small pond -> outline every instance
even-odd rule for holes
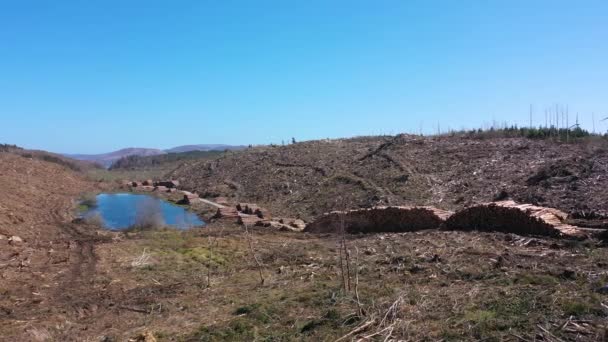
[[[105,227],[111,230],[120,230],[135,226],[169,226],[181,229],[186,229],[198,226],[202,226],[206,224],[194,213],[185,208],[155,197],[148,195],[125,193],[103,193],[96,196],[96,206],[85,213],[84,217],[89,218],[99,215]]]

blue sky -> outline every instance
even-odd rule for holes
[[[544,109],[557,103],[569,107],[571,122],[577,111],[584,126],[591,128],[591,112],[598,118],[608,116],[608,2],[604,1],[318,1],[133,1],[16,1],[0,0],[0,142],[60,152],[97,153],[129,146],[164,148],[193,143],[259,144],[332,137],[409,132],[433,132],[437,126],[456,129],[489,125],[493,120],[528,124],[530,103],[535,106],[534,124],[544,123]],[[598,130],[607,130],[608,124],[596,124]]]

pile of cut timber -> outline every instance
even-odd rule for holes
[[[213,201],[221,205],[229,205],[230,201],[225,197],[216,197]]]
[[[241,213],[248,215],[255,215],[261,218],[265,218],[262,212],[262,210],[258,205],[249,203],[237,203],[236,208],[236,210],[240,212]]]
[[[263,208],[262,208],[255,204],[245,203],[238,203],[236,206],[236,210],[244,214],[251,215],[255,215],[260,218],[270,219],[270,215],[269,211]]]
[[[458,230],[500,231],[524,235],[532,235],[578,237],[585,237],[587,234],[580,228],[564,223],[567,218],[567,214],[556,209],[537,206],[529,204],[518,204],[511,200],[494,202],[473,206],[458,212],[450,217],[446,222],[445,226],[447,229]]]
[[[238,218],[237,223],[241,225],[254,226],[263,226],[265,222],[269,222],[254,215],[238,215]]]
[[[336,233],[340,232],[343,226],[345,232],[350,233],[400,232],[413,231],[439,228],[452,213],[450,212],[430,207],[376,207],[368,209],[359,209],[347,211],[337,211],[325,214],[307,225],[304,231],[314,233]]]
[[[199,197],[197,194],[186,191],[181,191],[182,195],[183,193],[183,199],[177,203],[181,204],[185,204],[187,205],[192,204],[193,201],[199,198]]]
[[[175,180],[170,180],[166,181],[159,181],[153,184],[156,186],[163,186],[169,188],[175,188],[179,187],[179,181]]]
[[[292,229],[289,230],[302,231],[306,228],[306,224],[303,220],[299,219],[285,218],[280,218],[276,220],[280,223],[284,224],[292,228]]]
[[[141,183],[145,186],[154,186],[154,184],[152,180],[150,179],[144,181]]]
[[[223,207],[217,209],[216,213],[212,218],[216,219],[223,218],[239,218],[239,214],[237,210],[235,208],[231,207]]]
[[[248,215],[240,213],[238,218],[237,223],[241,225],[254,226],[272,228],[284,231],[296,231],[300,232],[304,229],[305,225],[304,221],[299,219],[295,219],[279,218],[270,220],[261,218],[255,215]]]

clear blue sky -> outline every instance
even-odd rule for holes
[[[259,144],[289,140],[292,136],[299,140],[386,133],[434,131],[439,121],[442,129],[483,126],[493,120],[527,124],[529,104],[535,104],[535,124],[544,123],[543,109],[556,103],[570,106],[570,121],[578,110],[586,127],[591,128],[591,112],[608,117],[608,1],[352,1],[226,1],[109,1],[0,1],[0,141],[59,152],[94,153],[130,146],[163,148],[193,143]]]

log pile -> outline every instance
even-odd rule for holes
[[[146,180],[145,179],[142,183],[142,185],[147,186],[154,186],[154,184],[152,180],[150,179]]]
[[[288,218],[272,219],[273,220],[261,218],[255,215],[250,215],[239,213],[237,223],[241,225],[253,226],[271,228],[283,231],[295,231],[299,232],[303,230],[305,226],[304,221],[297,219],[286,219]]]
[[[236,210],[244,214],[249,215],[255,215],[260,218],[269,219],[271,218],[270,213],[268,210],[260,207],[256,204],[246,203],[238,203],[236,206]]]
[[[523,235],[561,236],[578,237],[584,237],[587,235],[584,231],[577,227],[564,223],[567,218],[567,214],[556,209],[537,206],[529,204],[518,204],[511,200],[494,202],[473,206],[458,212],[450,217],[445,224],[446,229],[457,230],[463,230],[496,231],[513,233]]]
[[[452,213],[431,207],[376,207],[368,209],[359,209],[347,211],[337,211],[325,214],[308,224],[304,230],[305,232],[318,233],[339,233],[343,227],[346,233],[402,232],[429,229],[435,229],[440,227]]]
[[[302,231],[306,228],[306,224],[303,220],[299,219],[285,218],[280,218],[276,220],[280,223],[284,224],[292,228],[291,230],[298,231]]]
[[[159,192],[168,192],[169,189],[167,187],[163,186],[160,186],[158,185],[154,187],[154,191]]]
[[[146,191],[149,192],[154,191],[154,187],[152,186],[143,185],[138,187],[138,190],[142,191]]]
[[[181,192],[183,195],[183,199],[178,202],[178,204],[183,204],[187,205],[191,204],[194,200],[198,199],[199,197],[196,193],[192,193],[187,191],[181,191]]]
[[[229,201],[226,197],[216,197],[213,201],[221,205],[229,205],[230,202]]]
[[[269,221],[265,220],[264,220],[254,215],[239,215],[238,218],[237,223],[241,225],[254,226],[264,226],[265,223]]]
[[[218,208],[215,215],[211,218],[217,219],[222,218],[239,218],[239,214],[238,212],[235,208],[231,207],[224,207],[222,208]]]
[[[169,188],[175,188],[179,187],[180,184],[179,181],[175,180],[170,180],[166,181],[159,181],[153,184],[156,186],[163,186]]]

